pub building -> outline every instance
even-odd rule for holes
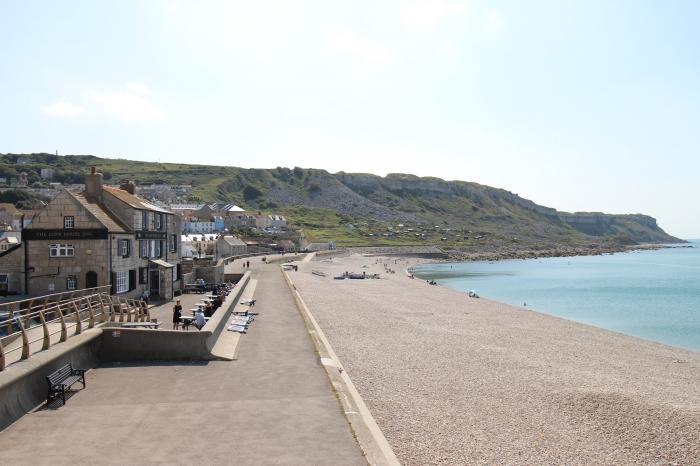
[[[107,285],[111,285],[112,293],[136,299],[145,295],[157,300],[170,300],[180,288],[181,279],[180,250],[180,220],[173,213],[150,203],[135,194],[135,183],[128,181],[119,188],[103,186],[101,174],[92,167],[85,180],[85,190],[79,194],[64,190],[43,209],[35,215],[31,225],[22,231],[25,255],[25,290],[28,295],[37,295]]]

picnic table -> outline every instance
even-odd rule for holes
[[[160,322],[125,322],[127,323],[122,323],[121,327],[128,328],[141,328],[158,329],[161,324]]]
[[[181,320],[183,325],[183,329],[187,330],[189,326],[193,324],[195,320],[196,316],[181,316],[180,319]],[[205,316],[204,318],[205,322],[206,322],[211,318]]]

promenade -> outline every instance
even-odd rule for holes
[[[247,334],[241,337],[237,361],[227,362],[216,361],[104,365],[87,373],[87,389],[75,392],[63,407],[38,410],[25,416],[0,434],[0,449],[5,464],[89,463],[134,464],[157,463],[186,464],[301,464],[366,465],[365,460],[341,411],[278,266],[265,264],[256,257],[250,261],[253,278],[258,280],[255,295],[259,315]],[[240,263],[233,263],[230,268],[240,270]]]

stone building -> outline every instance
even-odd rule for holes
[[[237,237],[230,235],[222,235],[217,239],[216,246],[216,256],[217,260],[225,257],[243,255],[247,253],[248,249],[246,243]]]
[[[20,243],[9,245],[5,248],[0,247],[0,296],[6,296],[10,294],[24,294],[24,280],[25,274],[23,248]]]
[[[92,173],[86,176],[85,190],[79,194],[64,190],[42,210],[36,214],[31,225],[22,232],[26,261],[26,293],[31,295],[108,285],[112,287],[112,293],[132,297],[139,297],[146,294],[156,299],[172,299],[175,291],[180,289],[180,220],[169,211],[151,204],[135,195],[135,185],[129,182],[118,188],[103,186],[101,174],[95,172],[93,166]]]

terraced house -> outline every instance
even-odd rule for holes
[[[119,188],[103,186],[101,173],[96,173],[93,167],[85,182],[85,191],[78,193],[63,191],[35,216],[31,225],[23,231],[26,268],[26,292],[31,295],[106,285],[112,285],[112,292],[130,297],[139,297],[145,294],[156,299],[171,299],[180,288],[181,276],[180,255],[180,219],[169,211],[149,203],[135,194],[135,185],[129,181]]]

